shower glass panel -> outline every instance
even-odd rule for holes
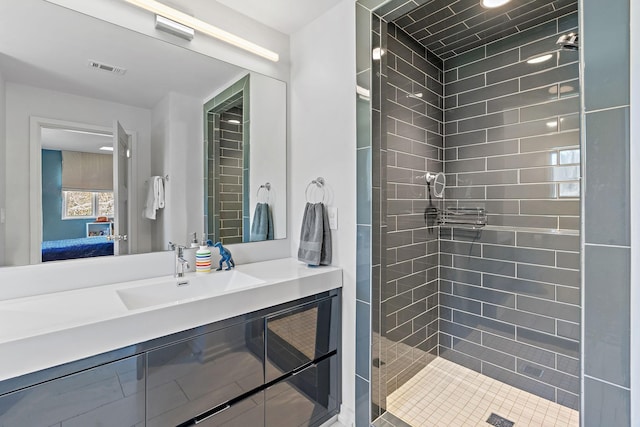
[[[535,423],[542,425],[578,425],[580,394],[580,330],[581,307],[579,235],[580,211],[580,111],[578,2],[574,0],[515,0],[491,9],[477,0],[409,2],[393,0],[376,9],[372,16],[372,125],[373,175],[373,183],[381,188],[379,225],[374,221],[371,245],[381,247],[380,272],[374,270],[372,292],[371,419],[378,426],[503,425]],[[426,178],[442,171],[447,179],[443,195]]]

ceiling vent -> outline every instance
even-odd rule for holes
[[[120,67],[110,65],[91,60],[89,62],[89,67],[91,68],[100,70],[108,72],[119,75],[123,75],[127,73],[127,69]]]

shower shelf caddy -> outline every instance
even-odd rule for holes
[[[440,225],[445,225],[475,228],[481,228],[487,225],[487,216],[485,208],[455,207],[449,207],[440,213]]]

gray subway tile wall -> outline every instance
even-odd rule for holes
[[[579,264],[574,261],[579,255],[579,237],[577,233],[568,231],[561,235],[541,232],[491,230],[471,231],[442,227],[440,238],[441,258],[449,254],[453,260],[453,266],[441,267],[440,290],[440,305],[452,311],[452,316],[445,329],[441,320],[440,335],[452,337],[440,343],[439,355],[455,362],[461,358],[476,358],[484,351],[495,356],[498,351],[504,358],[488,357],[466,366],[512,385],[525,387],[528,391],[562,404],[577,408],[579,400],[579,376],[575,368],[579,363],[579,337],[574,333],[580,326]],[[474,342],[473,347],[456,344],[457,340]],[[563,358],[563,363],[556,363],[559,356]],[[515,364],[504,363],[512,358]]]
[[[550,60],[537,64],[528,64],[527,60],[533,55],[555,50],[555,42],[560,34],[577,28],[566,28],[568,22],[577,22],[577,12],[573,11],[568,15],[559,17],[486,46],[485,52],[477,52],[465,62],[459,56],[445,62],[446,75],[445,95],[457,108],[445,109],[446,127],[445,146],[449,157],[457,160],[445,162],[445,170],[452,185],[447,198],[448,206],[454,198],[459,206],[487,207],[486,202],[513,198],[519,204],[517,212],[489,211],[489,224],[523,227],[557,228],[566,227],[577,229],[578,221],[560,221],[565,217],[579,217],[579,194],[564,198],[565,191],[559,188],[562,183],[579,184],[579,160],[560,169],[561,148],[570,147],[579,150],[579,134],[573,123],[568,130],[563,124],[573,119],[573,115],[579,112],[579,93],[575,84],[569,89],[570,83],[579,77],[578,58],[573,52],[556,51]],[[571,63],[560,65],[563,56],[570,56]],[[511,175],[495,175],[494,171],[511,172]],[[485,190],[485,197],[478,197],[481,188]],[[466,191],[455,191],[460,185]],[[548,204],[561,199],[562,203]]]
[[[441,61],[427,55],[424,47],[392,24],[388,24],[386,50],[387,70],[380,74],[390,76],[383,90],[388,143],[385,150],[387,157],[386,180],[388,192],[386,211],[382,211],[388,225],[385,257],[387,275],[380,304],[384,325],[382,337],[385,347],[378,362],[386,366],[386,389],[389,394],[407,381],[436,356],[438,341],[438,234],[434,227],[427,229],[424,213],[428,205],[424,178],[417,178],[428,172],[443,171],[443,77]]]
[[[225,244],[239,243],[243,241],[243,170],[243,136],[242,125],[229,123],[230,119],[243,121],[242,107],[234,107],[220,114],[219,127],[220,138],[217,142],[219,149],[218,167],[220,187],[219,196],[220,227],[216,237]]]
[[[630,340],[630,250],[630,186],[629,157],[624,155],[630,151],[629,127],[630,77],[630,0],[612,0],[605,3],[591,0],[581,2],[583,22],[581,47],[584,73],[582,84],[584,89],[584,158],[587,185],[582,189],[584,208],[583,237],[585,293],[584,297],[585,321],[583,333],[584,341],[584,376],[583,401],[585,426],[608,425],[629,426],[633,424],[631,413],[629,373],[631,369]],[[611,208],[606,218],[607,232],[603,232],[604,208],[608,204]],[[603,36],[617,42],[608,44]],[[604,134],[607,140],[605,150]]]

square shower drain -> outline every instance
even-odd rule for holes
[[[495,427],[513,427],[515,423],[504,418],[494,413],[492,413],[486,422],[491,425]]]

